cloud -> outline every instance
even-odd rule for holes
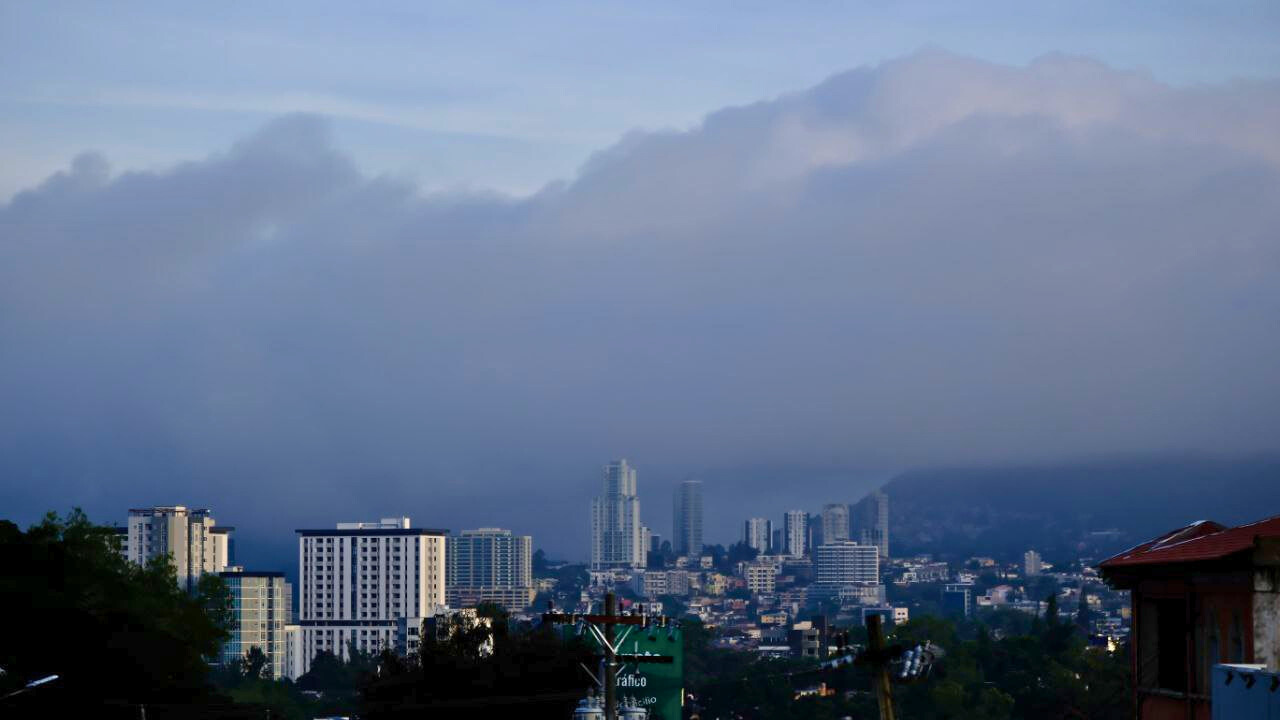
[[[1052,56],[1018,69],[932,51],[835,76],[816,87],[770,101],[718,111],[690,132],[634,133],[592,158],[576,177],[527,197],[475,194],[424,196],[407,183],[359,174],[313,116],[285,116],[226,152],[161,173],[114,173],[92,154],[0,207],[0,405],[0,505],[29,512],[79,501],[123,508],[129,503],[206,502],[244,517],[295,524],[409,508],[427,525],[509,524],[567,550],[580,547],[596,466],[617,455],[673,473],[736,466],[897,468],[938,463],[1021,461],[1095,453],[1183,450],[1235,453],[1278,449],[1280,285],[1280,83],[1260,82],[1178,89],[1081,58]],[[645,519],[661,532],[667,525],[666,498],[650,496]],[[795,505],[816,505],[798,487]]]

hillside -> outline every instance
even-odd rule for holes
[[[953,560],[979,554],[1013,560],[1032,547],[1052,561],[1084,556],[1101,557],[1197,519],[1210,519],[1233,525],[1280,514],[1280,455],[1232,460],[1185,457],[1142,458],[1021,467],[918,470],[898,475],[885,486],[892,506],[891,531],[895,555],[930,552]]]

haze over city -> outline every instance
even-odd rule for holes
[[[264,563],[282,565],[297,551],[292,529],[405,513],[425,527],[513,527],[559,558],[585,557],[588,507],[605,461],[627,457],[636,468],[646,523],[668,533],[672,487],[687,476],[705,479],[708,541],[732,542],[743,517],[858,498],[898,472],[918,467],[1049,463],[1086,457],[1177,454],[1235,457],[1280,452],[1280,284],[1280,89],[1275,5],[1200,6],[1177,16],[1098,3],[1037,12],[1012,3],[989,15],[997,40],[935,3],[889,19],[870,7],[833,21],[798,9],[684,10],[606,18],[574,4],[494,14],[492,26],[461,9],[383,11],[343,24],[322,8],[192,12],[5,4],[0,84],[0,392],[0,506],[16,521],[79,505],[102,521],[121,520],[128,507],[172,503],[210,507]]]

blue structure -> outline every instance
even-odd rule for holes
[[[1218,664],[1213,667],[1211,704],[1213,720],[1280,720],[1280,673],[1268,671],[1261,665],[1235,664]]]

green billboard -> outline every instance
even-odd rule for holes
[[[636,698],[637,704],[649,711],[649,720],[681,720],[683,701],[683,634],[677,629],[672,632],[661,627],[652,636],[646,628],[631,626],[620,626],[615,630],[620,640],[617,649],[621,655],[646,655],[671,657],[671,663],[620,661],[617,675],[617,698]],[[601,648],[590,632],[584,635],[595,648]]]

